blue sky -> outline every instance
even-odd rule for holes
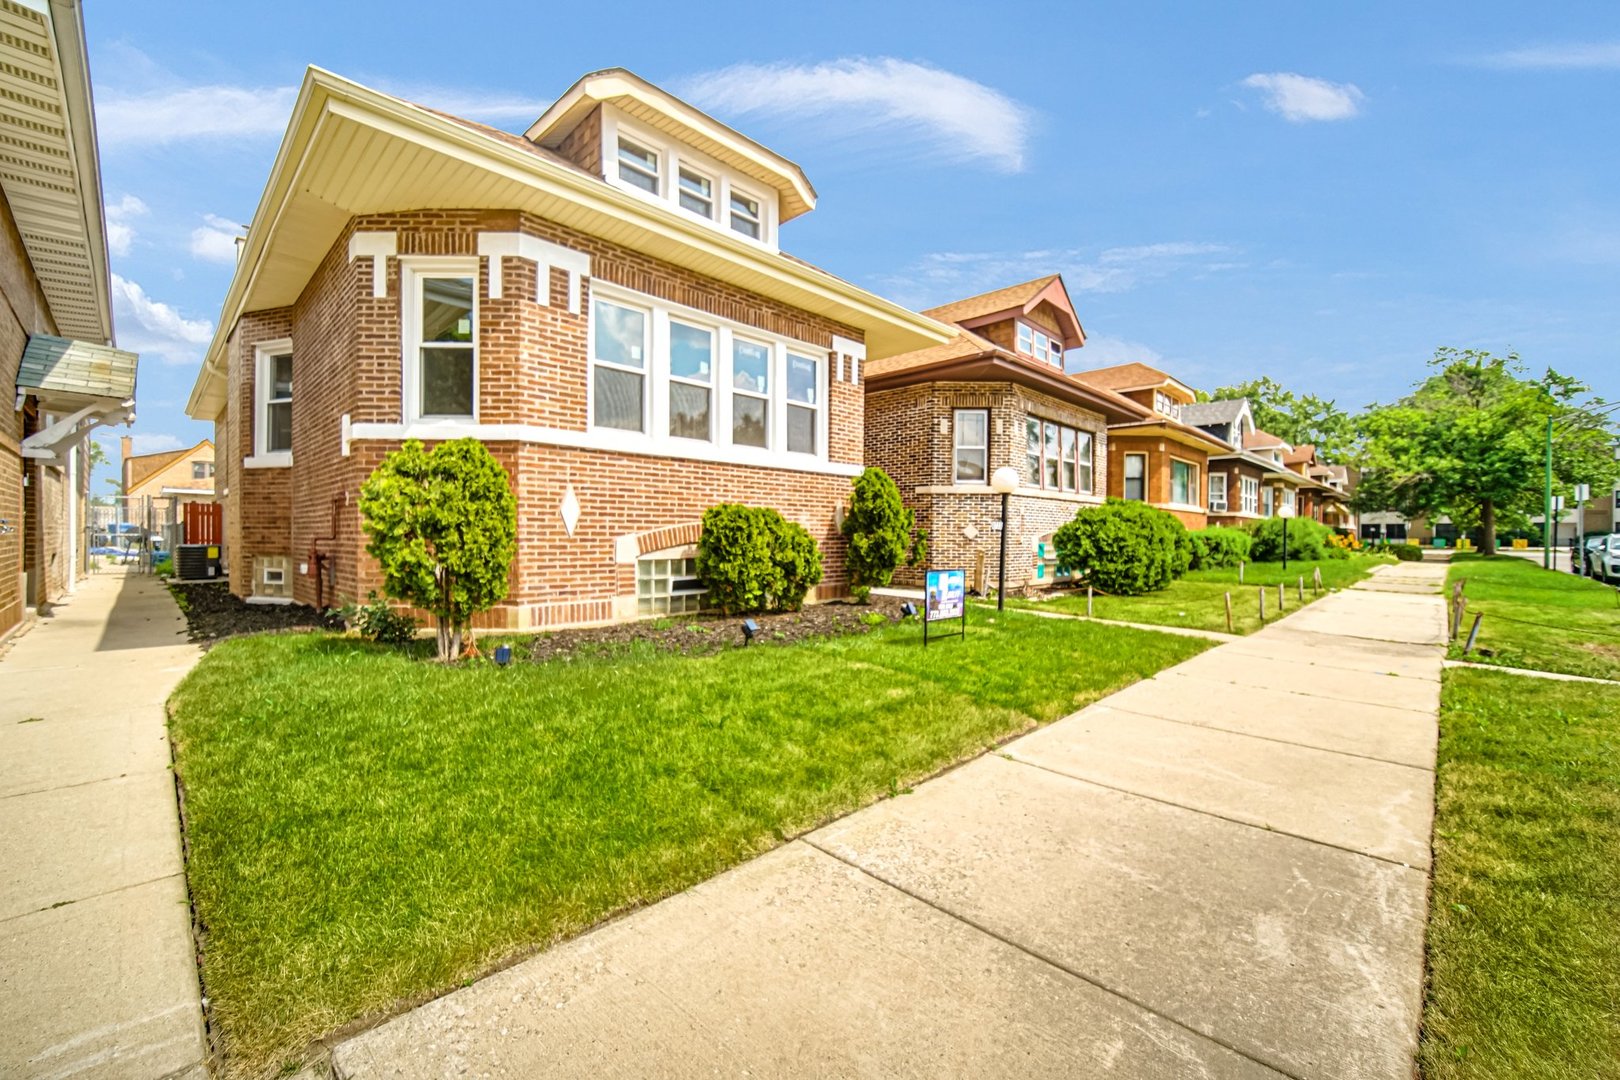
[[[783,227],[782,247],[908,305],[927,306],[1054,271],[1063,272],[1091,340],[1076,358],[1088,366],[1143,359],[1205,389],[1264,374],[1354,409],[1402,394],[1440,344],[1517,351],[1536,369],[1551,365],[1620,397],[1620,4],[1600,4],[1154,5],[645,4],[577,5],[522,3],[121,4],[102,0],[86,12],[112,242],[119,343],[141,352],[137,452],[187,445],[212,433],[182,411],[231,274],[232,235],[251,218],[306,64],[517,131],[585,71],[622,65],[680,93],[801,164],[821,194],[817,211]]]

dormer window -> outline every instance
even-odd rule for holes
[[[733,230],[754,239],[760,239],[762,230],[761,206],[758,201],[734,190],[730,196],[730,225]]]
[[[1020,321],[1017,325],[1017,343],[1018,351],[1052,365],[1061,367],[1063,352],[1061,343],[1044,332]]]
[[[1161,414],[1179,420],[1181,409],[1180,404],[1166,392],[1159,390],[1155,392],[1155,410]]]
[[[679,202],[682,207],[707,219],[713,219],[713,181],[708,177],[683,165],[679,170]]]
[[[621,136],[618,140],[618,171],[621,180],[654,195],[659,194],[659,154]]]

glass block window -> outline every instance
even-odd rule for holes
[[[637,615],[647,616],[692,613],[700,612],[705,592],[696,575],[695,558],[669,558],[652,557],[639,560],[637,564]]]

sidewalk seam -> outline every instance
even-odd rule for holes
[[[61,901],[14,915],[0,917],[0,925],[39,914],[110,896],[183,876],[185,871],[181,869],[174,872],[139,882],[132,883],[71,899]]]
[[[1024,954],[1048,966],[1165,1021],[1201,1039],[1208,1041],[1291,1080],[1305,1080],[1297,1074],[1208,1032],[1203,1031],[1107,985],[1101,981],[972,919],[914,892],[874,871],[824,847],[807,837],[801,837],[800,842],[869,878],[940,913],[953,920]]]
[[[1394,766],[1413,769],[1432,774],[1435,770],[1431,767],[1427,767],[1350,751],[1327,748],[1290,740],[1143,712],[1123,706],[1113,705],[1103,705],[1108,709],[1138,717],[1178,724],[1203,730],[1249,738],[1325,753],[1356,758]],[[1092,708],[1102,704],[1106,699],[1087,707]],[[1064,719],[1073,719],[1078,713]]]

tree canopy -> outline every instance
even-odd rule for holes
[[[384,460],[361,487],[360,505],[369,539],[367,550],[381,566],[386,594],[431,613],[438,621],[438,658],[444,661],[458,657],[471,616],[494,605],[507,595],[509,569],[516,552],[516,502],[504,470],[481,442],[468,438],[442,443],[429,452],[419,440],[410,440]]]
[[[1314,445],[1320,455],[1331,460],[1342,460],[1351,447],[1355,432],[1353,419],[1333,401],[1310,394],[1297,394],[1267,376],[1229,386],[1218,387],[1210,396],[1211,400],[1248,399],[1256,426],[1295,445]]]
[[[1394,404],[1372,407],[1356,420],[1363,474],[1356,501],[1361,510],[1394,510],[1407,516],[1447,514],[1463,525],[1477,521],[1483,532],[1482,552],[1493,554],[1498,520],[1523,521],[1542,509],[1548,422],[1553,424],[1553,468],[1555,493],[1567,493],[1575,482],[1608,489],[1616,478],[1615,437],[1600,410],[1602,399],[1590,399],[1586,385],[1549,369],[1541,379],[1531,379],[1516,353],[1501,358],[1483,350],[1440,348],[1430,363],[1432,374]]]

